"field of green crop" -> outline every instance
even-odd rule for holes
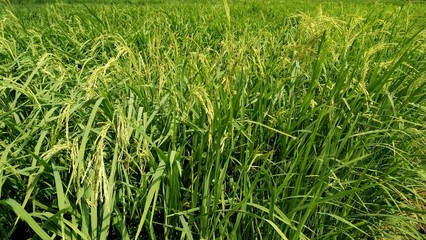
[[[0,239],[291,239],[426,239],[426,5],[424,1],[277,1],[244,0],[196,1],[161,0],[155,1],[78,1],[4,1],[0,2]]]

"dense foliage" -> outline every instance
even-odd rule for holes
[[[425,238],[426,146],[426,7],[423,3],[387,4],[376,2],[351,3],[290,1],[286,3],[247,1],[209,3],[173,1],[152,1],[145,4],[75,4],[17,5],[3,4],[0,8],[0,238],[83,239],[333,239],[419,239]]]

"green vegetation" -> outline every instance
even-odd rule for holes
[[[0,239],[10,239],[220,239],[424,239],[426,224],[426,29],[426,4],[398,2],[387,4],[378,2],[348,3],[310,1],[269,2],[241,1],[225,2],[150,1],[144,4],[29,4],[3,4],[0,8]]]

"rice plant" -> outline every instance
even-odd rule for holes
[[[397,1],[369,2],[270,1],[266,4],[256,0],[205,2],[162,1],[96,2],[80,1],[76,3],[58,2],[34,3],[4,2],[0,7],[0,239],[368,239],[424,239],[426,226],[426,173],[425,169],[426,121],[426,4]]]

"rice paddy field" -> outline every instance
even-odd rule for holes
[[[118,1],[34,1],[0,1],[0,239],[307,239],[426,239],[426,1],[259,1],[255,0],[217,1],[140,0]]]

